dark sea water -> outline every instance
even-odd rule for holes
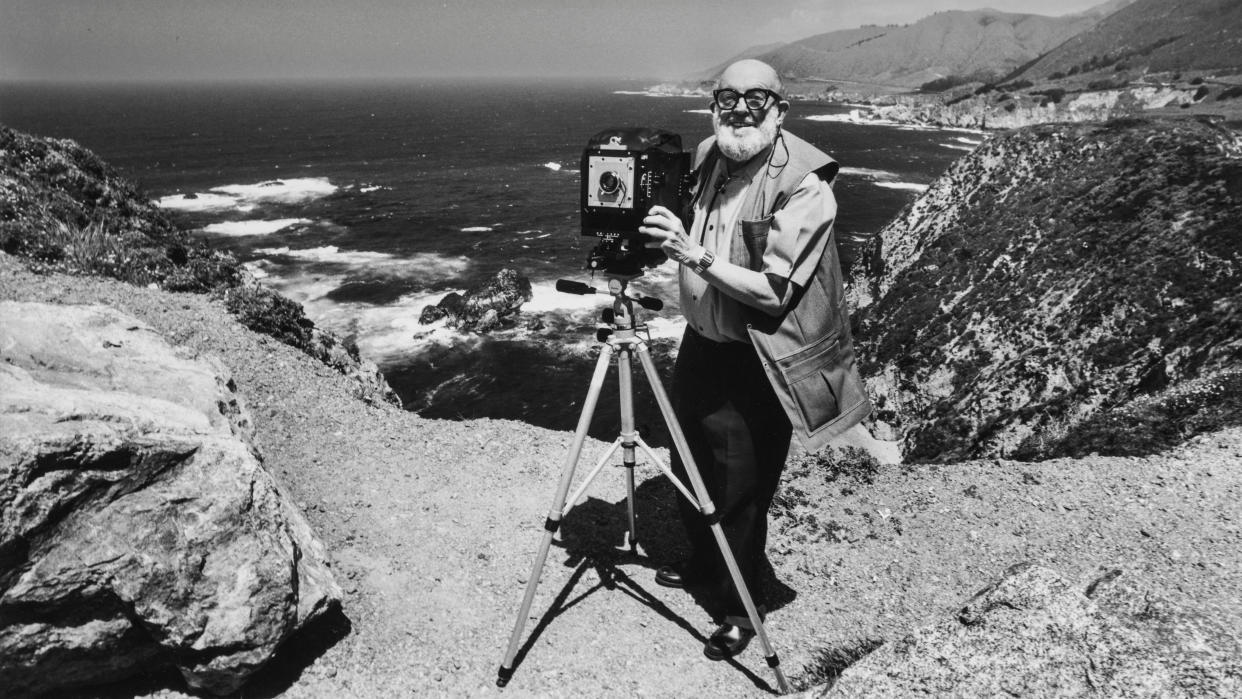
[[[0,123],[37,135],[74,139],[103,157],[188,227],[198,229],[214,245],[231,249],[270,284],[302,304],[318,325],[356,338],[363,355],[378,364],[411,409],[433,418],[507,417],[561,429],[573,429],[594,363],[594,329],[607,295],[576,296],[555,292],[554,280],[564,278],[605,286],[583,269],[590,241],[578,235],[578,160],[592,134],[616,126],[651,126],[679,133],[687,150],[711,131],[704,98],[646,96],[638,84],[427,82],[394,84],[0,86]],[[978,134],[850,123],[848,107],[796,102],[785,127],[832,154],[844,167],[835,189],[840,206],[839,235],[873,234],[953,161],[981,140]],[[536,297],[522,308],[525,317],[544,321],[537,331],[522,327],[483,336],[416,322],[422,307],[479,282],[508,266],[531,278]],[[633,290],[667,300],[666,310],[647,315],[656,344],[670,351],[681,331],[672,262],[633,282]],[[615,436],[615,390],[605,389],[595,433],[608,440]],[[639,396],[639,423],[654,408],[647,397]],[[657,353],[664,374],[672,370],[666,353]]]

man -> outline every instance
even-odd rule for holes
[[[859,422],[871,409],[856,372],[833,226],[837,206],[830,185],[839,167],[830,157],[782,128],[788,109],[777,72],[761,61],[745,60],[730,65],[720,76],[711,107],[715,136],[701,143],[694,158],[697,177],[690,206],[691,224],[688,233],[675,213],[659,205],[650,210],[640,230],[679,264],[680,302],[688,324],[674,369],[672,396],[674,408],[747,587],[762,615],[765,601],[760,576],[766,557],[767,516],[794,433],[806,449],[814,451]],[[682,498],[681,516],[690,540],[691,558],[679,566],[659,568],[655,581],[669,587],[695,587],[702,590],[720,624],[704,646],[707,657],[717,660],[737,655],[755,634],[703,514]],[[674,453],[673,470],[684,480],[686,467]]]

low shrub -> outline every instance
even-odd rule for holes
[[[305,352],[313,347],[312,338],[313,322],[306,318],[301,305],[259,284],[244,284],[228,290],[225,296],[225,307],[251,330],[270,336]]]

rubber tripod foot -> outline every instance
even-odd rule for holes
[[[512,668],[508,668],[501,666],[499,670],[496,682],[497,686],[502,688],[506,686],[513,675],[514,671]]]

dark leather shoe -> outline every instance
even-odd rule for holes
[[[728,624],[721,624],[709,638],[704,648],[704,653],[709,659],[717,661],[732,657],[740,653],[744,650],[755,635],[754,630]]]
[[[655,572],[655,582],[659,585],[667,587],[680,589],[685,587],[685,581],[681,573],[675,568],[671,566],[662,566]]]

